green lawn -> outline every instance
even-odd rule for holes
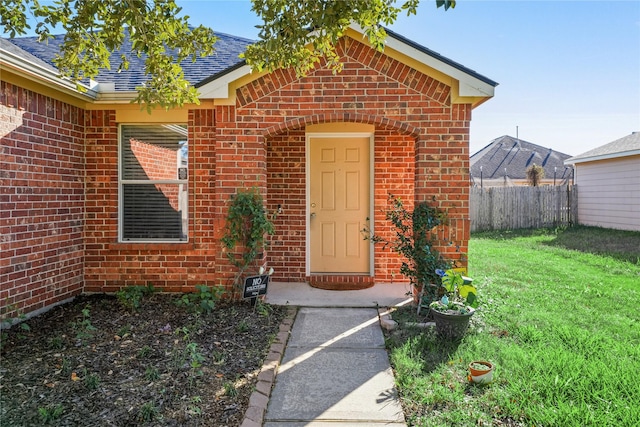
[[[399,391],[410,426],[638,426],[640,416],[640,233],[619,232],[594,228],[579,227],[567,230],[506,232],[473,235],[469,247],[469,273],[478,289],[481,307],[464,339],[457,344],[440,341],[431,331],[402,327],[389,336],[387,341]],[[467,364],[476,359],[488,360],[496,364],[495,381],[487,386],[473,386],[467,381]]]

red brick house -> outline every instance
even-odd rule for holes
[[[410,202],[436,197],[438,205],[450,213],[450,236],[465,253],[469,236],[469,131],[472,109],[492,97],[496,82],[391,32],[384,54],[370,48],[357,29],[351,29],[338,46],[345,70],[337,75],[321,67],[301,79],[290,70],[254,74],[237,56],[251,41],[221,34],[215,55],[186,66],[185,75],[201,92],[201,103],[170,111],[155,110],[150,114],[130,102],[140,78],[140,63],[133,62],[128,71],[118,74],[106,70],[83,93],[57,76],[51,61],[61,40],[60,36],[43,46],[28,38],[0,40],[1,225],[0,300],[4,314],[14,312],[33,313],[84,292],[113,292],[125,286],[151,284],[166,291],[188,291],[198,284],[227,284],[231,271],[219,243],[230,198],[239,188],[258,187],[263,194],[269,211],[280,210],[265,262],[275,269],[274,281],[304,282],[317,275],[331,281],[341,277],[361,283],[398,281],[398,259],[373,247],[359,234],[368,217],[377,233],[388,229],[383,212],[390,192]]]

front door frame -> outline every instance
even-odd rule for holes
[[[306,262],[305,273],[308,278],[311,274],[311,257],[310,204],[311,176],[310,178],[311,154],[310,146],[312,138],[369,138],[369,209],[368,218],[370,219],[369,226],[372,232],[374,231],[374,182],[375,136],[374,132],[360,132],[356,131],[352,132],[307,132],[305,135],[305,179],[306,183],[305,206],[305,225],[306,231],[305,248],[306,252],[305,257]],[[369,276],[374,276],[374,247],[372,244],[369,253]]]

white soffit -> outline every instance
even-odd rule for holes
[[[251,67],[247,65],[244,65],[198,88],[199,98],[204,99],[224,99],[229,98],[230,95],[229,84],[251,73],[252,72]]]

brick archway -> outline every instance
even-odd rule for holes
[[[268,138],[294,130],[299,129],[303,129],[307,126],[320,123],[343,122],[351,122],[375,125],[375,128],[395,131],[400,134],[410,136],[417,140],[420,134],[420,129],[405,122],[375,115],[350,112],[333,112],[324,114],[316,114],[297,118],[283,122],[265,129],[262,133],[263,137]]]

